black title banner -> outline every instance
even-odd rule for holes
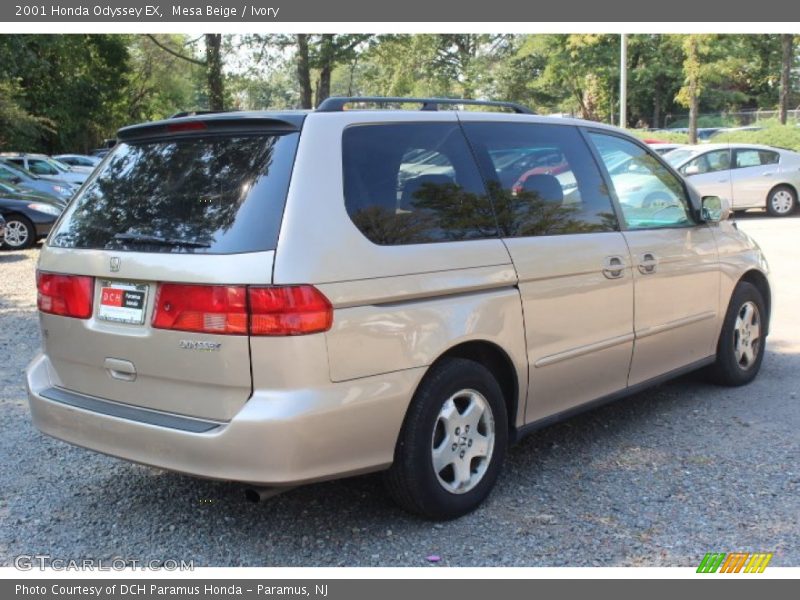
[[[405,0],[401,2],[377,2],[373,0],[294,1],[271,5],[243,0],[193,0],[165,3],[154,0],[133,0],[97,2],[76,0],[20,1],[0,4],[0,18],[5,22],[186,22],[442,22],[636,22],[702,22],[712,24],[723,22],[767,22],[778,21],[785,24],[800,21],[800,4],[778,0],[761,0],[755,9],[752,2],[730,0],[723,4],[690,0],[672,0],[666,3],[643,2],[639,0],[579,0],[563,3],[542,1],[496,0],[489,2],[432,2],[428,0]],[[787,25],[787,33],[800,28]]]

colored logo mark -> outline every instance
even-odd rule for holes
[[[770,561],[773,555],[772,553],[707,553],[702,560],[696,571],[698,573],[763,573]]]

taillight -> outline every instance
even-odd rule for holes
[[[158,286],[152,323],[155,328],[218,334],[247,334],[248,328],[247,295],[246,288],[242,286],[210,286],[163,283]]]
[[[332,306],[325,296],[312,286],[247,287],[243,286],[198,285],[162,283],[158,289],[152,323],[155,328],[218,334],[229,334],[269,336],[301,335],[325,331],[331,327],[333,316]]]
[[[262,287],[249,287],[249,296],[251,316],[250,335],[267,336],[301,335],[326,331],[332,326],[333,310],[329,301],[319,290],[309,285],[298,285],[296,286]]]
[[[94,278],[87,276],[67,275],[41,272],[37,272],[37,284],[38,296],[37,303],[39,310],[45,313],[82,319],[87,319],[92,315]]]

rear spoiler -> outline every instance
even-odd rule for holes
[[[118,140],[123,141],[136,141],[189,135],[228,134],[288,133],[300,131],[306,115],[302,113],[253,114],[229,112],[230,113],[211,113],[182,116],[165,120],[124,127],[118,131]]]

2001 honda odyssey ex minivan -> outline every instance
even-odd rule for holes
[[[508,445],[534,427],[702,366],[721,384],[742,385],[755,378],[763,357],[771,304],[767,265],[757,245],[728,221],[726,199],[701,197],[647,147],[618,129],[584,121],[536,117],[517,105],[494,103],[515,113],[439,110],[444,104],[492,104],[469,101],[420,100],[423,110],[343,110],[363,99],[330,99],[315,111],[198,114],[124,128],[118,144],[69,205],[41,252],[37,277],[44,348],[26,371],[35,426],[53,437],[125,459],[200,476],[278,487],[385,469],[389,491],[403,507],[433,518],[457,517],[479,505],[496,482]],[[372,107],[388,106],[388,99],[370,99]]]

